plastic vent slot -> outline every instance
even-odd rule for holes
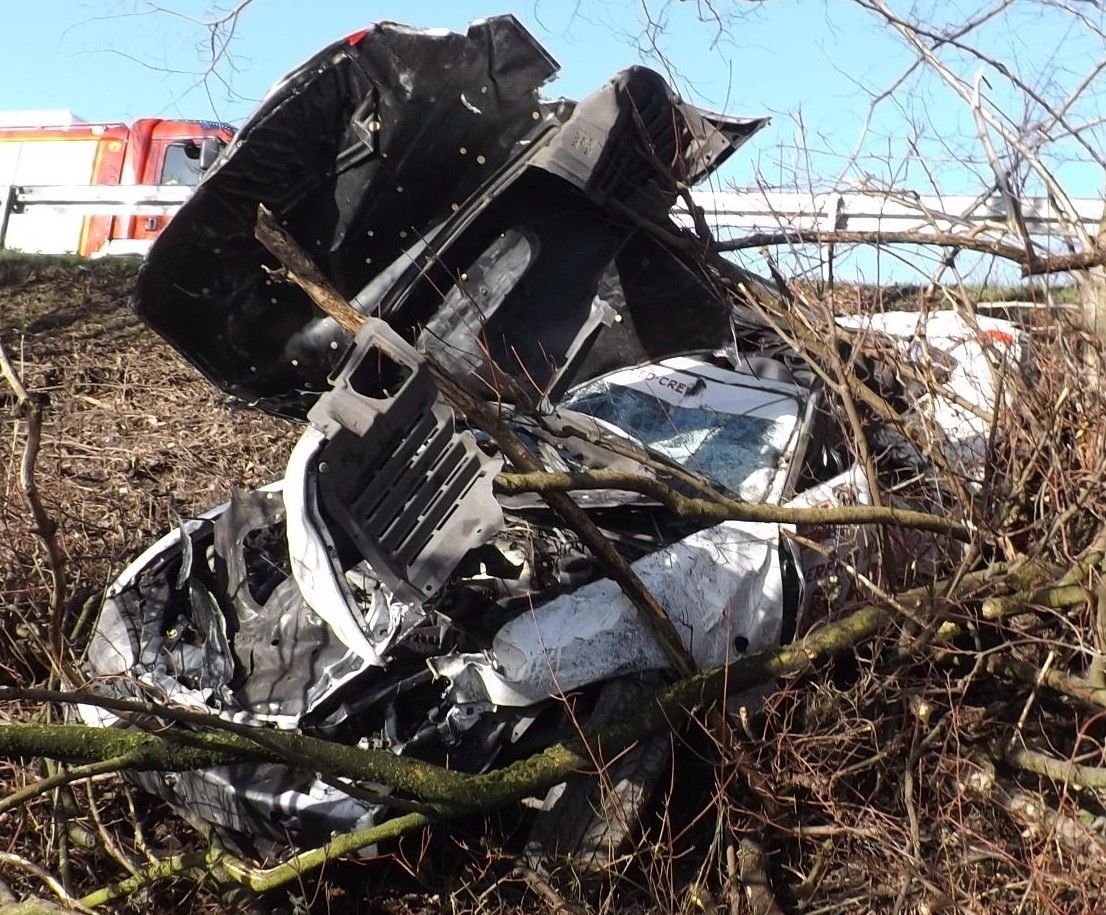
[[[502,525],[502,512],[491,491],[492,480],[502,463],[481,453],[470,433],[456,431],[453,412],[442,400],[419,354],[382,322],[371,318],[359,333],[355,345],[333,380],[334,388],[320,398],[308,417],[328,437],[316,464],[319,490],[326,513],[349,537],[373,569],[397,596],[414,603],[428,599],[445,583],[464,554],[488,540]],[[374,371],[387,376],[388,383],[373,383]]]

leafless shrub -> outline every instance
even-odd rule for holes
[[[876,606],[884,623],[828,663],[799,667],[742,709],[712,702],[672,736],[674,764],[653,816],[638,825],[637,842],[599,874],[565,868],[545,876],[480,838],[489,821],[453,831],[443,853],[420,832],[409,835],[384,861],[357,869],[358,878],[406,879],[423,893],[396,906],[490,912],[525,906],[559,912],[644,910],[1068,912],[1095,910],[1106,881],[1106,585],[1106,462],[1102,346],[1094,316],[1077,327],[1043,308],[1033,313],[1026,369],[1002,374],[1002,407],[992,418],[981,485],[945,467],[914,501],[930,504],[938,494],[949,517],[971,524],[971,541],[914,562],[922,542],[886,532],[870,544],[884,560],[848,594],[805,620],[800,640]],[[58,652],[112,563],[165,524],[164,500],[210,502],[197,480],[258,479],[278,467],[287,433],[257,420],[230,416],[212,395],[179,391],[191,376],[142,337],[127,358],[147,361],[103,367],[87,342],[52,333],[27,337],[28,357],[9,361],[29,391],[52,392],[37,460],[45,503],[58,531],[13,508],[24,433],[15,413],[25,396],[7,399],[10,438],[0,547],[5,563],[6,650],[0,659],[9,682],[56,678],[66,661]],[[204,853],[208,836],[165,823],[118,781],[110,764],[101,770],[9,764],[0,774],[9,795],[4,869],[21,895],[51,893],[73,907],[75,893],[138,873],[170,853]],[[1098,241],[1071,217],[1071,252],[1039,246],[1027,226],[1018,194],[1035,181],[1063,213],[1072,208],[1038,141],[1052,130],[1087,146],[1068,112],[1093,78],[1051,101],[1020,77],[1003,73],[1029,96],[1037,119],[1015,118],[988,107],[979,86],[951,70],[939,55],[1011,5],[1004,1],[951,32],[939,34],[896,13],[881,0],[857,0],[895,29],[918,55],[909,72],[930,66],[975,112],[988,186],[1008,200],[1009,221],[990,228],[987,245],[1011,247],[1029,271],[1071,254],[1064,268],[1098,265]],[[769,255],[770,294],[750,294],[749,278],[703,247],[704,258],[741,305],[754,308],[819,368],[879,502],[915,497],[883,482],[868,433],[886,422],[839,347],[838,312],[883,308],[880,296],[836,283],[795,284]],[[969,286],[945,280],[974,236],[936,238],[944,249],[914,307],[952,306],[970,318],[979,297]],[[213,907],[233,861],[169,869],[178,878],[156,900],[198,910]],[[342,885],[328,873],[299,879],[293,892],[300,906],[336,904]],[[934,454],[932,432],[923,421],[900,431]],[[793,242],[898,244],[894,239],[822,236]],[[140,430],[172,423],[172,445],[149,444]],[[931,395],[940,382],[924,364],[909,381]],[[262,460],[235,448],[260,433],[269,446]],[[48,712],[39,704],[6,707],[9,722]],[[59,561],[50,559],[50,538],[70,577],[58,594]],[[46,561],[34,559],[36,532],[45,544]],[[613,760],[598,758],[601,783]],[[511,817],[493,823],[509,834]]]

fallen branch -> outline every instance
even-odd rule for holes
[[[297,753],[313,752],[319,769],[326,771],[341,759],[344,777],[388,783],[428,801],[450,802],[438,813],[443,820],[463,812],[492,809],[562,781],[569,774],[594,770],[597,759],[612,757],[646,734],[680,724],[697,705],[715,702],[725,691],[766,682],[780,675],[803,670],[876,634],[891,616],[883,608],[867,607],[787,648],[741,659],[732,665],[696,675],[662,692],[653,703],[609,728],[552,748],[500,770],[478,775],[466,775],[384,751],[363,750],[292,734],[280,734],[296,746]],[[273,758],[272,753],[233,734],[197,734],[207,749],[181,745],[179,732],[165,729],[156,734],[72,725],[0,725],[0,757],[48,756],[73,762],[127,757],[127,768],[172,771],[251,759]],[[425,814],[411,813],[359,832],[338,836],[324,846],[300,854],[276,867],[260,871],[229,855],[211,848],[158,862],[129,877],[85,896],[81,903],[92,908],[116,900],[152,883],[184,876],[207,877],[212,871],[260,893],[295,880],[336,858],[423,827],[431,821]],[[98,704],[113,708],[145,704],[41,690],[4,690],[0,698]]]
[[[81,764],[129,754],[128,769],[177,770],[200,768],[235,760],[287,760],[272,744],[284,743],[296,758],[312,760],[314,770],[353,780],[383,784],[451,812],[474,812],[504,805],[532,791],[558,783],[571,773],[593,770],[596,746],[606,754],[622,751],[641,738],[681,723],[697,708],[716,703],[726,695],[794,675],[801,674],[877,635],[898,613],[893,607],[870,603],[784,647],[739,658],[728,665],[696,673],[659,692],[654,699],[612,725],[582,732],[581,736],[503,768],[474,776],[382,750],[363,749],[294,733],[263,729],[265,744],[255,743],[241,733],[212,733],[163,728],[156,733],[75,725],[0,724],[0,757],[12,758],[42,756]],[[84,704],[187,721],[198,726],[227,727],[221,719],[145,703],[70,692],[12,688],[0,690],[0,700]],[[1015,570],[997,566],[964,575],[959,582],[961,594],[989,586],[1000,577],[1020,587],[1040,571],[1035,565]],[[941,599],[947,585],[939,584],[907,591],[894,597],[894,605],[919,610]],[[237,725],[244,734],[256,729]]]
[[[282,758],[268,746],[274,740],[287,742],[297,758],[311,758],[315,769],[355,781],[383,783],[428,803],[436,820],[502,807],[560,782],[572,774],[595,771],[597,760],[609,759],[649,734],[681,725],[696,708],[716,704],[723,696],[784,677],[803,674],[877,636],[896,616],[893,608],[867,605],[785,647],[740,658],[730,664],[684,678],[611,726],[583,732],[580,737],[498,770],[472,776],[381,750],[365,750],[286,732],[266,731],[266,747],[233,733],[198,733],[163,727],[156,734],[70,725],[0,725],[0,758],[41,756],[82,763],[128,756],[127,767],[170,771],[201,767],[232,761]],[[258,870],[213,848],[159,862],[122,881],[89,894],[81,902],[89,906],[108,903],[152,882],[187,875],[203,876],[215,869],[231,880],[262,892],[299,878],[335,858],[424,827],[432,816],[416,812],[397,817],[369,829],[336,837],[325,846],[302,853],[274,868]],[[150,704],[52,690],[0,690],[0,698],[102,705],[108,708],[159,714]],[[962,594],[1006,578],[1014,587],[1027,588],[1042,570],[1029,564],[1017,570],[996,565],[961,577],[958,585]],[[941,583],[897,595],[895,604],[921,610],[940,598],[949,587]],[[166,719],[180,710],[160,709]]]
[[[964,542],[971,541],[971,532],[963,523],[924,512],[890,507],[862,506],[845,506],[821,508],[793,507],[743,502],[721,496],[714,500],[686,497],[661,480],[640,474],[614,470],[595,470],[569,474],[562,472],[502,473],[495,478],[495,489],[508,496],[532,491],[539,494],[604,489],[612,489],[637,492],[655,498],[679,517],[717,523],[728,520],[756,521],[793,524],[864,524],[893,525],[945,534]]]
[[[1086,603],[1091,599],[1091,593],[1087,583],[1093,569],[1106,559],[1106,529],[1099,532],[1075,562],[1058,578],[1046,585],[1020,589],[1009,595],[992,597],[984,600],[981,606],[981,614],[984,619],[995,621],[1027,609],[1040,608],[1048,610],[1069,608]]]
[[[716,251],[725,252],[779,245],[820,244],[869,244],[873,245],[906,244],[936,245],[944,247],[955,247],[987,253],[1025,264],[1027,260],[1024,249],[989,238],[958,233],[934,231],[900,231],[896,232],[832,230],[828,231],[784,230],[779,232],[757,233],[713,245]]]
[[[1101,837],[1074,818],[1049,808],[1039,795],[1034,795],[1020,789],[1008,790],[998,782],[993,764],[988,760],[977,758],[972,760],[979,767],[964,780],[965,787],[980,796],[990,799],[1030,834],[1052,837],[1058,840],[1077,856],[1087,855],[1097,858],[1106,857],[1106,844]]]
[[[787,648],[741,659],[732,665],[696,675],[662,692],[652,704],[612,726],[490,773],[466,775],[382,751],[363,750],[285,733],[301,752],[316,750],[319,769],[328,769],[339,757],[347,764],[341,774],[350,778],[381,781],[386,772],[401,775],[393,783],[424,799],[451,803],[439,814],[443,820],[463,812],[492,810],[559,782],[572,773],[594,770],[597,759],[612,757],[645,735],[681,723],[697,705],[715,702],[727,689],[736,690],[806,669],[876,634],[890,617],[888,610],[869,606]],[[269,752],[229,734],[200,735],[210,746],[206,751],[180,745],[178,733],[166,729],[157,734],[72,725],[0,725],[0,757],[43,756],[73,761],[128,755],[128,769],[180,770],[246,759],[272,758]],[[411,813],[359,832],[338,836],[321,848],[309,850],[274,868],[258,871],[230,855],[211,848],[161,861],[121,881],[87,895],[81,902],[89,907],[107,904],[152,883],[186,875],[205,876],[214,871],[259,893],[290,882],[336,858],[421,828],[431,821],[425,814]],[[126,702],[41,690],[7,690],[1,698],[34,698],[38,700],[118,706]]]
[[[57,690],[8,688],[0,690],[0,700],[92,705],[116,711],[185,724],[193,729],[160,727],[155,734],[135,728],[124,730],[72,724],[45,725],[24,723],[0,725],[0,758],[44,757],[71,763],[89,763],[127,756],[126,771],[184,771],[241,761],[282,762],[296,768],[368,782],[388,784],[395,789],[451,809],[469,800],[464,794],[467,775],[381,750],[363,749],[299,734],[234,724],[214,716],[148,703]]]
[[[1044,670],[1033,664],[1013,658],[996,654],[988,659],[986,667],[988,671],[1029,685],[1040,684],[1055,692],[1081,703],[1097,711],[1106,707],[1106,688],[1096,686],[1093,682],[1064,671],[1052,669]]]
[[[984,619],[995,621],[1025,610],[1037,608],[1049,610],[1067,608],[1087,603],[1090,596],[1083,586],[1075,584],[1055,585],[1003,597],[990,598],[984,601],[981,608],[981,614]]]
[[[532,757],[488,773],[469,775],[382,750],[361,749],[290,732],[268,732],[300,755],[314,760],[315,770],[359,781],[381,783],[432,804],[441,804],[451,812],[474,812],[504,805],[528,793],[557,783],[570,774],[593,770],[596,746],[606,755],[620,752],[642,737],[679,724],[697,707],[714,703],[728,691],[737,691],[801,672],[874,636],[892,617],[892,610],[869,605],[789,646],[744,657],[728,665],[695,674],[660,692],[654,701],[603,730],[585,731],[580,738],[553,746]],[[279,753],[236,734],[186,732],[179,729],[163,729],[156,733],[67,724],[51,725],[12,724],[0,726],[0,758],[43,757],[79,763],[129,756],[128,770],[179,771],[244,760],[283,760]],[[151,710],[146,704],[89,695],[34,689],[0,690],[0,699],[98,705],[115,710]],[[931,597],[930,589],[917,589],[899,597],[900,602],[919,606]],[[167,719],[176,710],[164,709]]]
[[[254,868],[229,853],[210,847],[204,850],[180,855],[154,863],[133,876],[90,893],[79,901],[83,906],[94,908],[125,897],[148,885],[165,880],[185,876],[206,877],[213,873],[249,888],[256,893],[264,893],[295,881],[333,860],[386,840],[394,839],[426,825],[428,821],[421,814],[409,814],[366,829],[334,837],[325,845],[300,853],[287,861],[268,869]]]
[[[1078,788],[1097,790],[1106,789],[1106,768],[1083,765],[1067,760],[1061,760],[1038,751],[1025,748],[1012,748],[1004,754],[1003,759],[1009,764],[1017,768],[1040,775],[1062,785],[1068,784]]]

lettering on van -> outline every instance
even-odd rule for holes
[[[687,396],[699,393],[705,388],[705,381],[699,378],[689,382],[682,381],[676,375],[663,375],[655,378],[656,383],[673,391],[682,396]]]

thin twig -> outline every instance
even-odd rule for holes
[[[30,394],[12,363],[2,343],[0,343],[0,372],[15,395],[17,413],[22,416],[26,429],[26,439],[20,467],[20,486],[24,501],[32,516],[34,530],[45,553],[51,584],[49,603],[51,616],[50,633],[50,655],[56,674],[63,682],[76,683],[82,682],[66,656],[62,621],[67,590],[64,559],[57,540],[57,525],[47,512],[38,490],[35,475],[35,467],[41,442],[42,420],[42,407],[40,401]]]
[[[71,909],[85,913],[90,913],[93,907],[69,895],[59,881],[44,869],[19,855],[9,852],[0,851],[0,864],[18,868],[31,874],[44,884],[63,904]]]
[[[55,774],[34,782],[5,797],[0,800],[0,814],[5,812],[53,789],[95,775],[125,770],[135,761],[134,754],[123,754],[118,756],[60,770]]]

